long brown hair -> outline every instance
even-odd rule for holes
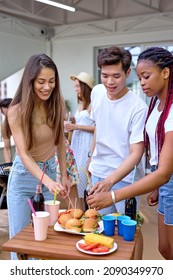
[[[171,53],[165,49],[158,47],[151,47],[140,54],[138,58],[137,63],[142,60],[146,60],[151,61],[155,65],[162,70],[167,66],[170,70],[170,74],[169,78],[168,91],[163,111],[162,112],[159,119],[156,130],[156,137],[158,141],[158,155],[159,157],[164,142],[165,136],[164,124],[168,116],[169,111],[171,106],[173,102],[173,57]],[[155,106],[157,99],[158,101],[158,96],[152,98],[149,107],[148,114],[146,119],[146,123],[151,113]],[[144,133],[144,135],[146,151],[147,156],[148,156],[149,144],[149,139],[145,128]]]
[[[32,120],[32,114],[34,107],[34,102],[35,94],[33,88],[35,79],[36,79],[43,67],[50,68],[54,71],[55,75],[55,86],[50,97],[46,102],[45,106],[46,114],[46,122],[51,128],[54,134],[55,145],[58,145],[60,138],[63,134],[64,103],[61,96],[60,91],[60,84],[58,71],[56,66],[52,59],[45,54],[38,54],[30,57],[25,67],[19,86],[11,104],[10,103],[10,107],[17,104],[20,104],[20,116],[22,124],[22,128],[25,136],[27,149],[30,150],[34,145],[33,141]],[[9,131],[8,126],[6,131]]]
[[[77,99],[79,104],[80,101],[84,102],[83,103],[83,110],[87,110],[87,109],[91,102],[91,93],[92,89],[86,84],[80,81],[79,82],[81,90],[81,97],[78,97]]]

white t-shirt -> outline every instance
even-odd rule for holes
[[[161,101],[157,100],[156,104],[149,117],[146,124],[146,130],[149,138],[150,146],[150,165],[157,165],[158,163],[158,143],[156,135],[156,129],[159,118],[162,112],[159,112],[158,110],[158,106],[160,102]],[[169,112],[168,116],[164,124],[165,132],[165,133],[169,131],[173,131],[173,105],[172,105]]]
[[[130,144],[138,143],[144,140],[143,133],[144,125],[148,108],[145,102],[130,90],[122,98],[115,100],[110,100],[107,95],[106,88],[101,83],[93,88],[91,95],[91,118],[96,122],[96,145],[89,168],[89,171],[94,175],[98,177],[105,178],[111,174],[129,155],[130,151]],[[137,180],[144,176],[144,172],[141,162],[137,167],[135,180]],[[125,177],[123,181],[130,183],[132,182],[133,171]]]

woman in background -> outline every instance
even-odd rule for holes
[[[78,108],[75,114],[75,123],[67,124],[65,127],[66,130],[73,131],[71,142],[71,147],[74,153],[74,155],[77,165],[79,176],[80,181],[77,185],[78,191],[78,195],[81,202],[81,206],[84,210],[84,191],[87,186],[87,179],[86,174],[82,171],[87,169],[88,161],[88,153],[90,150],[93,140],[95,126],[95,122],[90,119],[90,114],[91,110],[90,105],[90,101],[91,91],[94,85],[94,80],[89,74],[85,72],[81,72],[80,74],[76,75],[70,75],[70,79],[74,81],[74,86],[77,96]]]

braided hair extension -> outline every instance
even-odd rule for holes
[[[157,125],[156,132],[156,136],[158,140],[158,157],[159,157],[164,141],[165,137],[164,124],[168,116],[169,111],[173,101],[173,57],[171,53],[165,49],[158,47],[151,47],[140,54],[138,58],[137,63],[142,60],[146,60],[151,61],[158,67],[162,70],[166,67],[170,68],[170,73],[169,80],[167,97],[165,103],[164,108],[161,114]],[[145,124],[146,124],[147,121],[151,113],[155,106],[157,99],[158,101],[158,96],[152,98],[149,107],[148,113]],[[146,157],[148,157],[149,147],[149,140],[145,127],[144,132],[144,137],[146,153]]]

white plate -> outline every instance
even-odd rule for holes
[[[80,248],[78,244],[79,243],[85,244],[85,243],[84,239],[79,240],[76,244],[76,248],[80,251],[87,254],[94,255],[106,255],[111,253],[115,251],[117,248],[118,247],[116,242],[114,242],[114,245],[112,249],[111,249],[107,252],[102,252],[98,253],[90,251],[87,251]]]
[[[76,232],[72,230],[68,230],[64,228],[62,228],[60,224],[57,222],[56,222],[54,226],[54,230],[56,231],[69,233],[72,234],[82,235],[86,235],[86,232]],[[99,233],[102,233],[104,229],[103,226],[103,221],[99,221],[101,222],[98,222],[99,226],[97,230],[93,232]]]

